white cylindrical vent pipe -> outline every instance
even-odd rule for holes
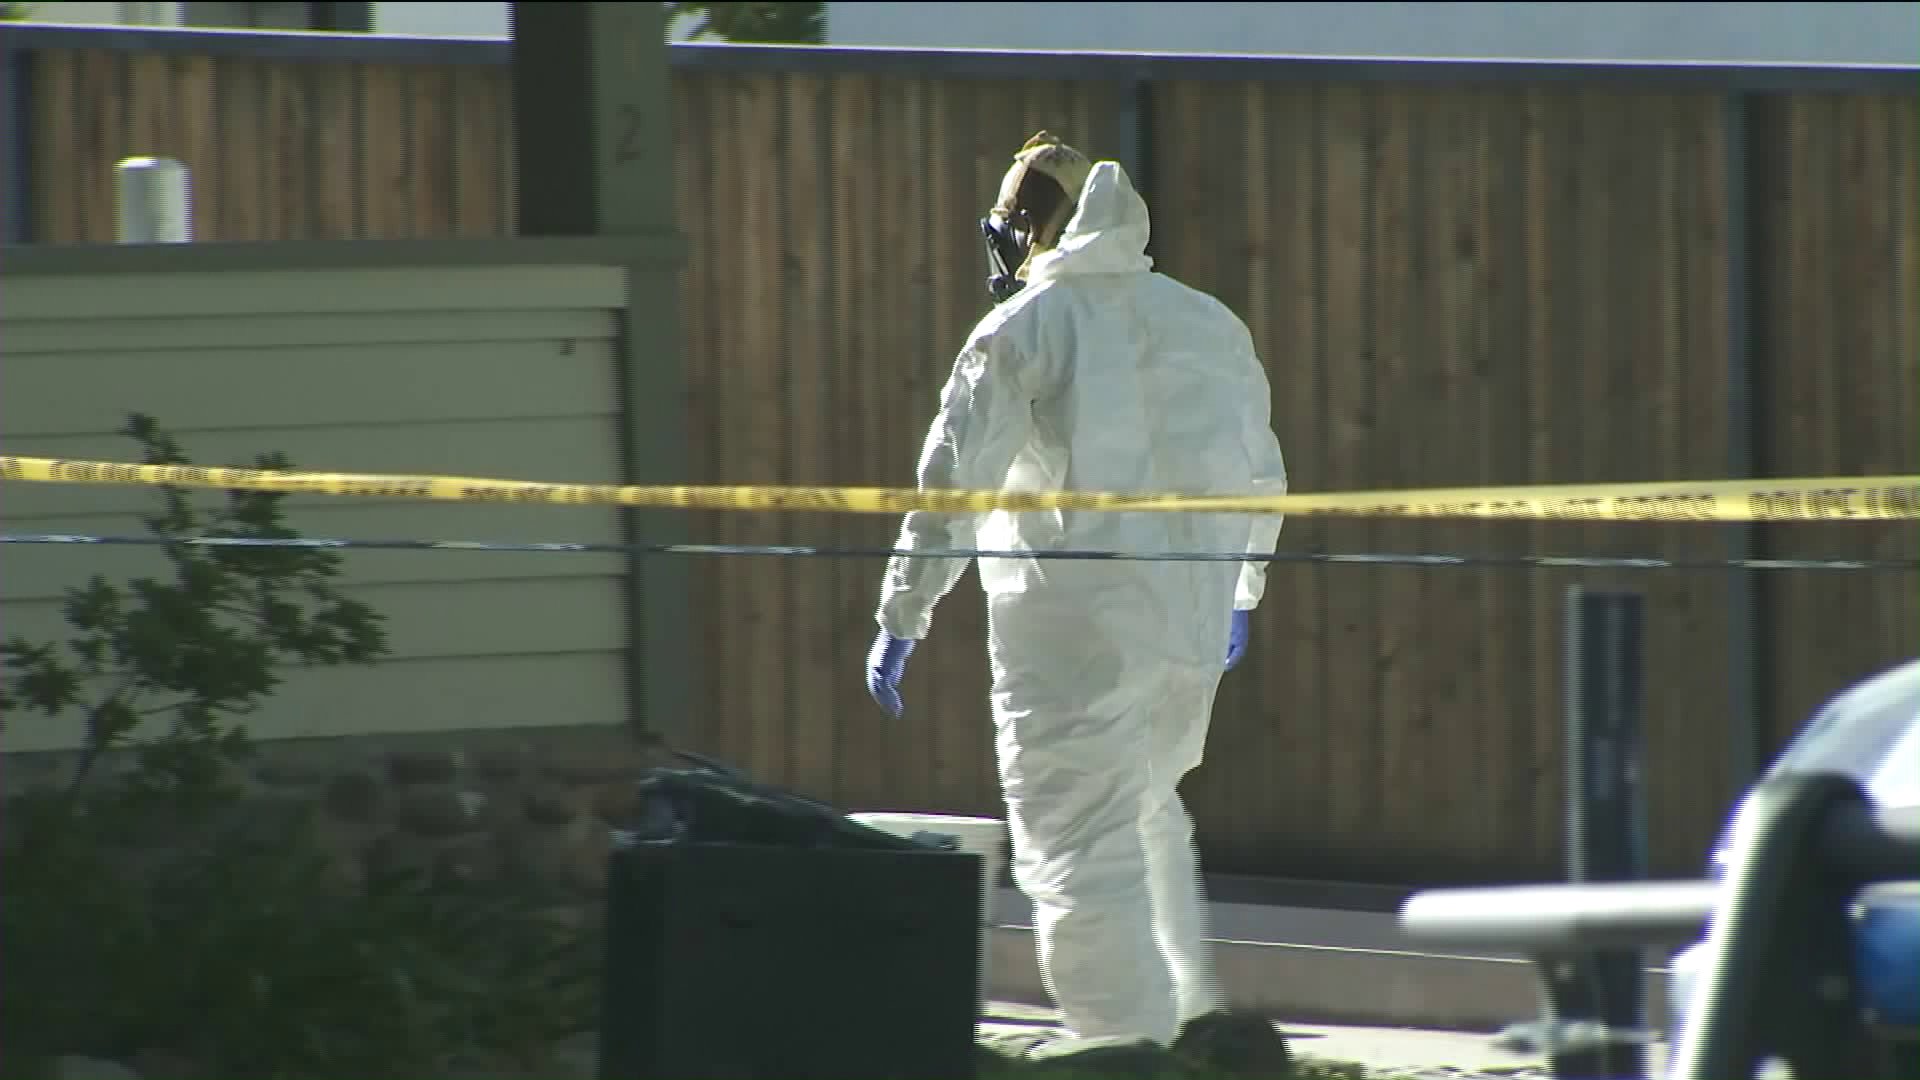
[[[166,158],[136,157],[122,160],[115,167],[117,195],[117,241],[122,244],[191,243],[190,183],[186,166],[180,161]]]

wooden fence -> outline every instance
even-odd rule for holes
[[[1159,267],[1224,299],[1249,322],[1272,373],[1275,420],[1297,489],[1719,478],[1743,429],[1761,475],[1906,471],[1915,464],[1920,96],[1869,92],[1753,96],[1745,153],[1729,154],[1721,93],[1514,84],[1448,87],[1209,79],[1151,84],[1144,122]],[[1920,650],[1920,604],[1905,574],[1755,574],[1751,655],[1730,619],[1739,579],[1724,572],[1599,572],[1278,565],[1257,624],[1254,656],[1224,682],[1207,763],[1187,786],[1211,865],[1225,871],[1422,881],[1555,875],[1561,838],[1561,610],[1568,584],[1632,584],[1650,603],[1648,732],[1655,871],[1692,873],[1729,803],[1736,681],[1749,667],[1771,746],[1832,690]],[[1120,139],[1120,83],[681,69],[673,77],[680,222],[690,244],[683,308],[697,483],[905,484],[954,347],[985,306],[974,222],[1019,140],[1045,126],[1103,153]],[[182,157],[197,184],[197,236],[213,241],[407,237],[510,232],[514,216],[507,73],[500,67],[301,62],[99,51],[46,52],[31,57],[31,234],[42,244],[110,241],[112,163],[133,152]],[[777,781],[847,804],[975,813],[996,809],[980,604],[965,583],[943,607],[906,683],[907,719],[889,722],[866,699],[859,674],[880,568],[865,561],[713,559],[696,565],[706,670],[704,747]],[[1730,531],[1700,526],[1294,521],[1282,536],[1286,550],[1725,556]],[[689,524],[689,536],[727,542],[886,545],[895,523],[856,516],[715,515]],[[1757,554],[1910,556],[1920,533],[1906,525],[1805,525],[1757,530]],[[1728,359],[1745,347],[1751,385]]]

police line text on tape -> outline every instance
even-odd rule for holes
[[[550,483],[467,477],[305,472],[0,456],[0,481],[71,484],[149,485],[418,500],[547,505],[609,505],[665,509],[899,514],[904,512],[969,513],[992,511],[1210,512],[1382,518],[1457,518],[1552,521],[1718,522],[1920,520],[1920,476],[1837,477],[1697,482],[1442,489],[1245,496],[1226,494],[1075,492],[1015,492],[829,487],[724,486],[630,486]]]

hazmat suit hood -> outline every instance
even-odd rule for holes
[[[1031,285],[1071,275],[1137,273],[1151,271],[1154,261],[1144,253],[1151,231],[1147,206],[1118,162],[1104,161],[1094,166],[1079,196],[1077,208],[1054,247],[1034,259],[1026,276]]]

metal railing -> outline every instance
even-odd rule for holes
[[[1799,1078],[1869,1077],[1877,1073],[1874,1033],[1860,995],[1849,915],[1861,888],[1882,882],[1912,880],[1920,869],[1920,812],[1875,813],[1857,782],[1840,774],[1788,772],[1761,782],[1742,806],[1725,881],[1583,884],[1431,891],[1406,902],[1399,917],[1404,932],[1422,943],[1523,950],[1541,966],[1551,1006],[1562,1020],[1597,1016],[1592,984],[1564,977],[1567,963],[1606,949],[1680,944],[1705,934],[1706,961],[1673,1051],[1669,1080],[1729,1080],[1753,1077],[1764,1061],[1783,1058]],[[1557,1077],[1619,1077],[1639,1074],[1637,1047],[1631,1040],[1602,1038],[1554,1048],[1549,1054]]]

